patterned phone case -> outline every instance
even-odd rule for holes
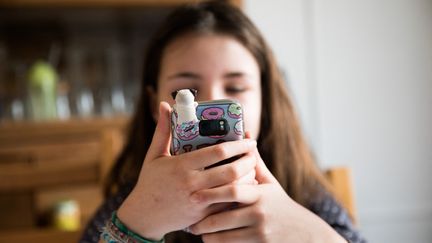
[[[172,154],[180,154],[188,152],[223,142],[238,140],[244,138],[243,125],[243,111],[240,103],[225,98],[224,100],[216,100],[212,101],[198,102],[196,109],[197,118],[200,120],[210,120],[221,119],[223,118],[227,120],[229,127],[227,135],[215,136],[202,136],[199,132],[199,122],[190,122],[181,124],[177,124],[177,113],[174,108],[171,114],[171,119],[172,141],[171,148]]]

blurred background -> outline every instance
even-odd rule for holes
[[[188,1],[184,0],[153,1],[149,0],[100,1],[96,0],[0,0],[0,219],[0,242],[21,241],[51,242],[59,237],[74,243],[80,229],[102,200],[101,187],[112,162],[122,146],[127,122],[133,111],[139,88],[143,52],[147,40],[159,23],[173,7]],[[358,227],[371,242],[432,242],[432,192],[430,188],[432,165],[432,0],[373,0],[353,1],[331,0],[242,0],[231,2],[244,10],[261,30],[275,53],[297,107],[305,133],[323,169],[344,165],[351,170]]]

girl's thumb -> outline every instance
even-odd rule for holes
[[[278,183],[276,179],[273,175],[269,170],[262,159],[258,151],[259,150],[255,150],[255,155],[257,160],[257,164],[255,168],[256,172],[256,180],[257,180],[259,184],[276,183]]]
[[[171,140],[170,121],[170,111],[171,109],[168,103],[162,101],[159,105],[159,115],[156,128],[153,137],[152,142],[147,153],[147,158],[154,159],[161,156],[165,156],[170,155],[170,144]]]
[[[276,179],[269,170],[262,159],[257,149],[256,148],[254,152],[257,162],[255,169],[256,175],[255,179],[258,181],[258,184],[274,183],[278,183]],[[245,138],[251,138],[251,134],[250,132],[246,132],[245,134]]]

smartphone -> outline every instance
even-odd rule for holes
[[[171,150],[172,154],[176,155],[189,152],[209,146],[228,141],[232,141],[239,140],[244,138],[244,133],[243,110],[241,104],[236,101],[228,99],[221,100],[218,100],[199,102],[196,108],[196,115],[198,119],[198,122],[184,122],[179,125],[177,110],[174,108],[171,114],[171,121],[172,139]],[[237,158],[233,157],[213,165],[208,168],[231,162]]]

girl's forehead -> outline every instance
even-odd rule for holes
[[[171,42],[164,50],[161,62],[161,73],[163,76],[167,72],[188,71],[195,72],[209,72],[218,70],[230,72],[233,71],[245,71],[250,70],[253,72],[257,69],[258,65],[252,53],[238,41],[234,38],[226,35],[207,34],[203,35],[194,35],[190,34],[178,38]]]

